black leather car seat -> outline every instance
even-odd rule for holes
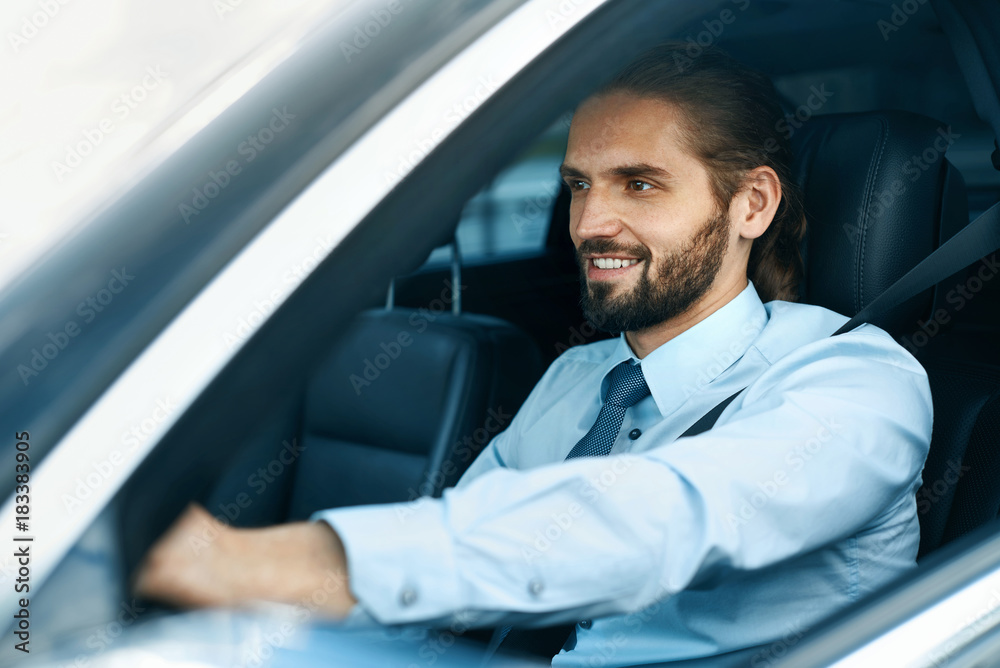
[[[804,247],[805,277],[801,299],[853,316],[914,265],[969,222],[965,185],[959,173],[945,156],[952,135],[949,126],[911,113],[887,111],[815,117],[792,137],[797,159],[797,178],[804,191],[809,228]],[[879,323],[915,355],[927,369],[934,401],[934,425],[931,447],[917,500],[921,529],[921,555],[997,516],[1000,508],[1000,375],[995,346],[1000,337],[972,328],[972,336],[963,328],[965,315],[954,298],[954,288],[971,279],[974,268],[960,272],[902,306],[887,323]]]
[[[453,485],[487,442],[504,429],[545,369],[536,343],[516,326],[493,317],[416,309],[379,309],[361,313],[317,370],[307,388],[302,415],[302,437],[305,448],[298,463],[290,499],[289,520],[304,519],[316,510],[351,505],[405,501],[425,495],[439,496],[443,488]]]

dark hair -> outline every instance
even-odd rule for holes
[[[778,176],[782,191],[782,200],[769,227],[751,246],[747,272],[763,302],[777,299],[796,301],[803,272],[799,244],[806,231],[801,191],[792,177],[792,155],[787,132],[778,132],[784,117],[774,85],[767,76],[739,63],[715,47],[702,50],[694,57],[688,54],[689,43],[667,42],[643,53],[597,94],[621,92],[670,102],[681,111],[681,135],[691,153],[699,159],[710,174],[713,192],[722,211],[727,211],[732,198],[742,189],[748,171],[763,165],[771,167]]]

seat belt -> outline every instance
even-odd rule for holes
[[[680,438],[697,435],[712,428],[725,408],[746,388],[744,387],[721,402],[704,415],[679,437]]]
[[[939,247],[889,287],[833,334],[837,335],[849,331],[866,322],[877,325],[888,314],[901,304],[953,274],[973,264],[985,256],[1000,248],[1000,203],[993,206]]]

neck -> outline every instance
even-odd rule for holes
[[[684,312],[655,326],[638,331],[625,333],[626,340],[636,356],[641,360],[654,350],[700,322],[730,302],[748,286],[745,274],[741,281],[735,281],[717,290],[711,290]]]

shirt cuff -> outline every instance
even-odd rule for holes
[[[453,542],[443,517],[444,507],[440,500],[424,497],[410,503],[361,506],[318,511],[310,519],[325,521],[337,532],[345,548],[350,590],[361,605],[374,619],[383,624],[404,624],[442,617],[462,607],[461,589],[455,562]]]

